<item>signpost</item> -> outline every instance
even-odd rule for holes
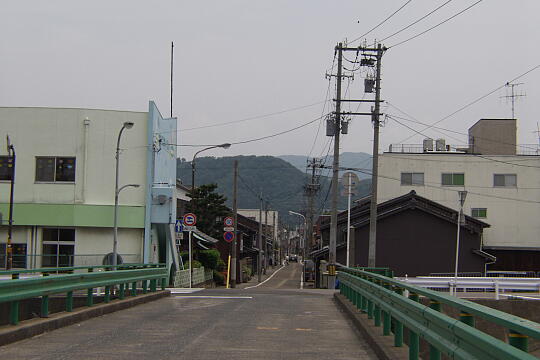
[[[348,196],[348,204],[347,227],[347,237],[346,266],[349,267],[350,265],[350,216],[351,200],[351,196],[357,194],[356,188],[360,181],[358,177],[355,173],[351,172],[345,172],[342,177],[342,184],[345,188],[346,195]]]
[[[196,230],[196,227],[195,227],[197,219],[195,214],[191,213],[188,213],[184,215],[183,220],[184,225],[184,230],[189,231],[189,285],[190,289],[192,286],[192,260],[193,262],[192,255],[192,231]]]
[[[229,232],[225,232],[223,236],[225,241],[229,243],[233,241],[235,237],[234,232],[227,231]]]

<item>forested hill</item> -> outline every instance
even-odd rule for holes
[[[268,200],[271,208],[279,211],[281,219],[288,223],[288,210],[302,212],[305,207],[305,198],[303,194],[303,187],[307,182],[308,176],[286,161],[272,156],[238,156],[221,158],[207,157],[197,158],[195,185],[214,183],[218,184],[218,192],[226,196],[228,206],[232,206],[233,176],[233,161],[238,159],[239,169],[238,192],[238,208],[255,209],[259,208],[258,194],[262,191],[264,200]],[[320,178],[321,187],[316,203],[316,209],[330,208],[330,195],[327,196],[330,183],[329,179],[325,177]],[[177,177],[186,185],[191,186],[191,162],[177,159]],[[363,181],[360,187],[360,196],[366,196],[369,186],[369,181]],[[339,207],[343,210],[346,206],[346,198],[340,196]]]

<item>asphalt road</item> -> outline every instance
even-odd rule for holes
[[[377,359],[365,342],[357,334],[333,302],[332,292],[327,290],[299,289],[301,268],[299,264],[290,264],[275,273],[270,279],[260,286],[247,289],[210,289],[188,294],[174,294],[170,297],[90,320],[0,348],[0,359],[89,359],[188,359],[192,360],[245,359],[336,359]]]

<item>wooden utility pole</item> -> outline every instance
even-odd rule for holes
[[[234,162],[233,187],[233,216],[234,238],[231,244],[232,247],[231,252],[231,279],[230,284],[231,288],[236,288],[237,270],[237,241],[238,233],[237,220],[238,216],[237,201],[237,191],[238,169],[238,162],[236,159]]]
[[[261,190],[260,197],[259,219],[258,244],[258,259],[257,263],[258,283],[260,283],[261,282],[262,270],[261,271],[262,259],[262,233],[263,229],[262,224],[262,211],[263,203],[262,192]]]
[[[313,158],[311,162],[308,163],[308,168],[311,167],[312,171],[311,182],[305,188],[305,192],[308,199],[307,217],[308,241],[306,245],[306,254],[309,254],[309,250],[314,244],[313,234],[314,210],[314,199],[320,187],[316,174],[316,168],[321,167],[321,159]]]
[[[265,237],[264,242],[265,256],[265,260],[264,273],[265,275],[269,266],[269,256],[268,237],[269,239],[268,232],[268,203],[266,203],[265,206],[265,214],[264,231]]]

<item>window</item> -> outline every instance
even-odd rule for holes
[[[472,208],[471,211],[471,216],[475,218],[487,218],[487,209],[485,208]]]
[[[42,267],[68,267],[73,266],[74,260],[75,229],[44,228],[42,234],[43,245],[42,252]]]
[[[517,175],[515,174],[494,174],[494,182],[493,186],[496,187],[516,187],[517,185]]]
[[[12,268],[21,268],[26,269],[27,244],[12,244],[13,255],[12,258]],[[7,245],[4,243],[0,245],[0,268],[7,268]]]
[[[464,173],[443,173],[442,176],[442,185],[449,186],[463,186],[464,184]]]
[[[36,157],[36,176],[35,178],[36,182],[75,182],[76,157]]]
[[[12,158],[9,156],[0,156],[0,180],[4,180],[8,181],[12,179]]]
[[[403,172],[405,173],[401,173],[401,185],[424,185],[424,173],[417,173]]]

